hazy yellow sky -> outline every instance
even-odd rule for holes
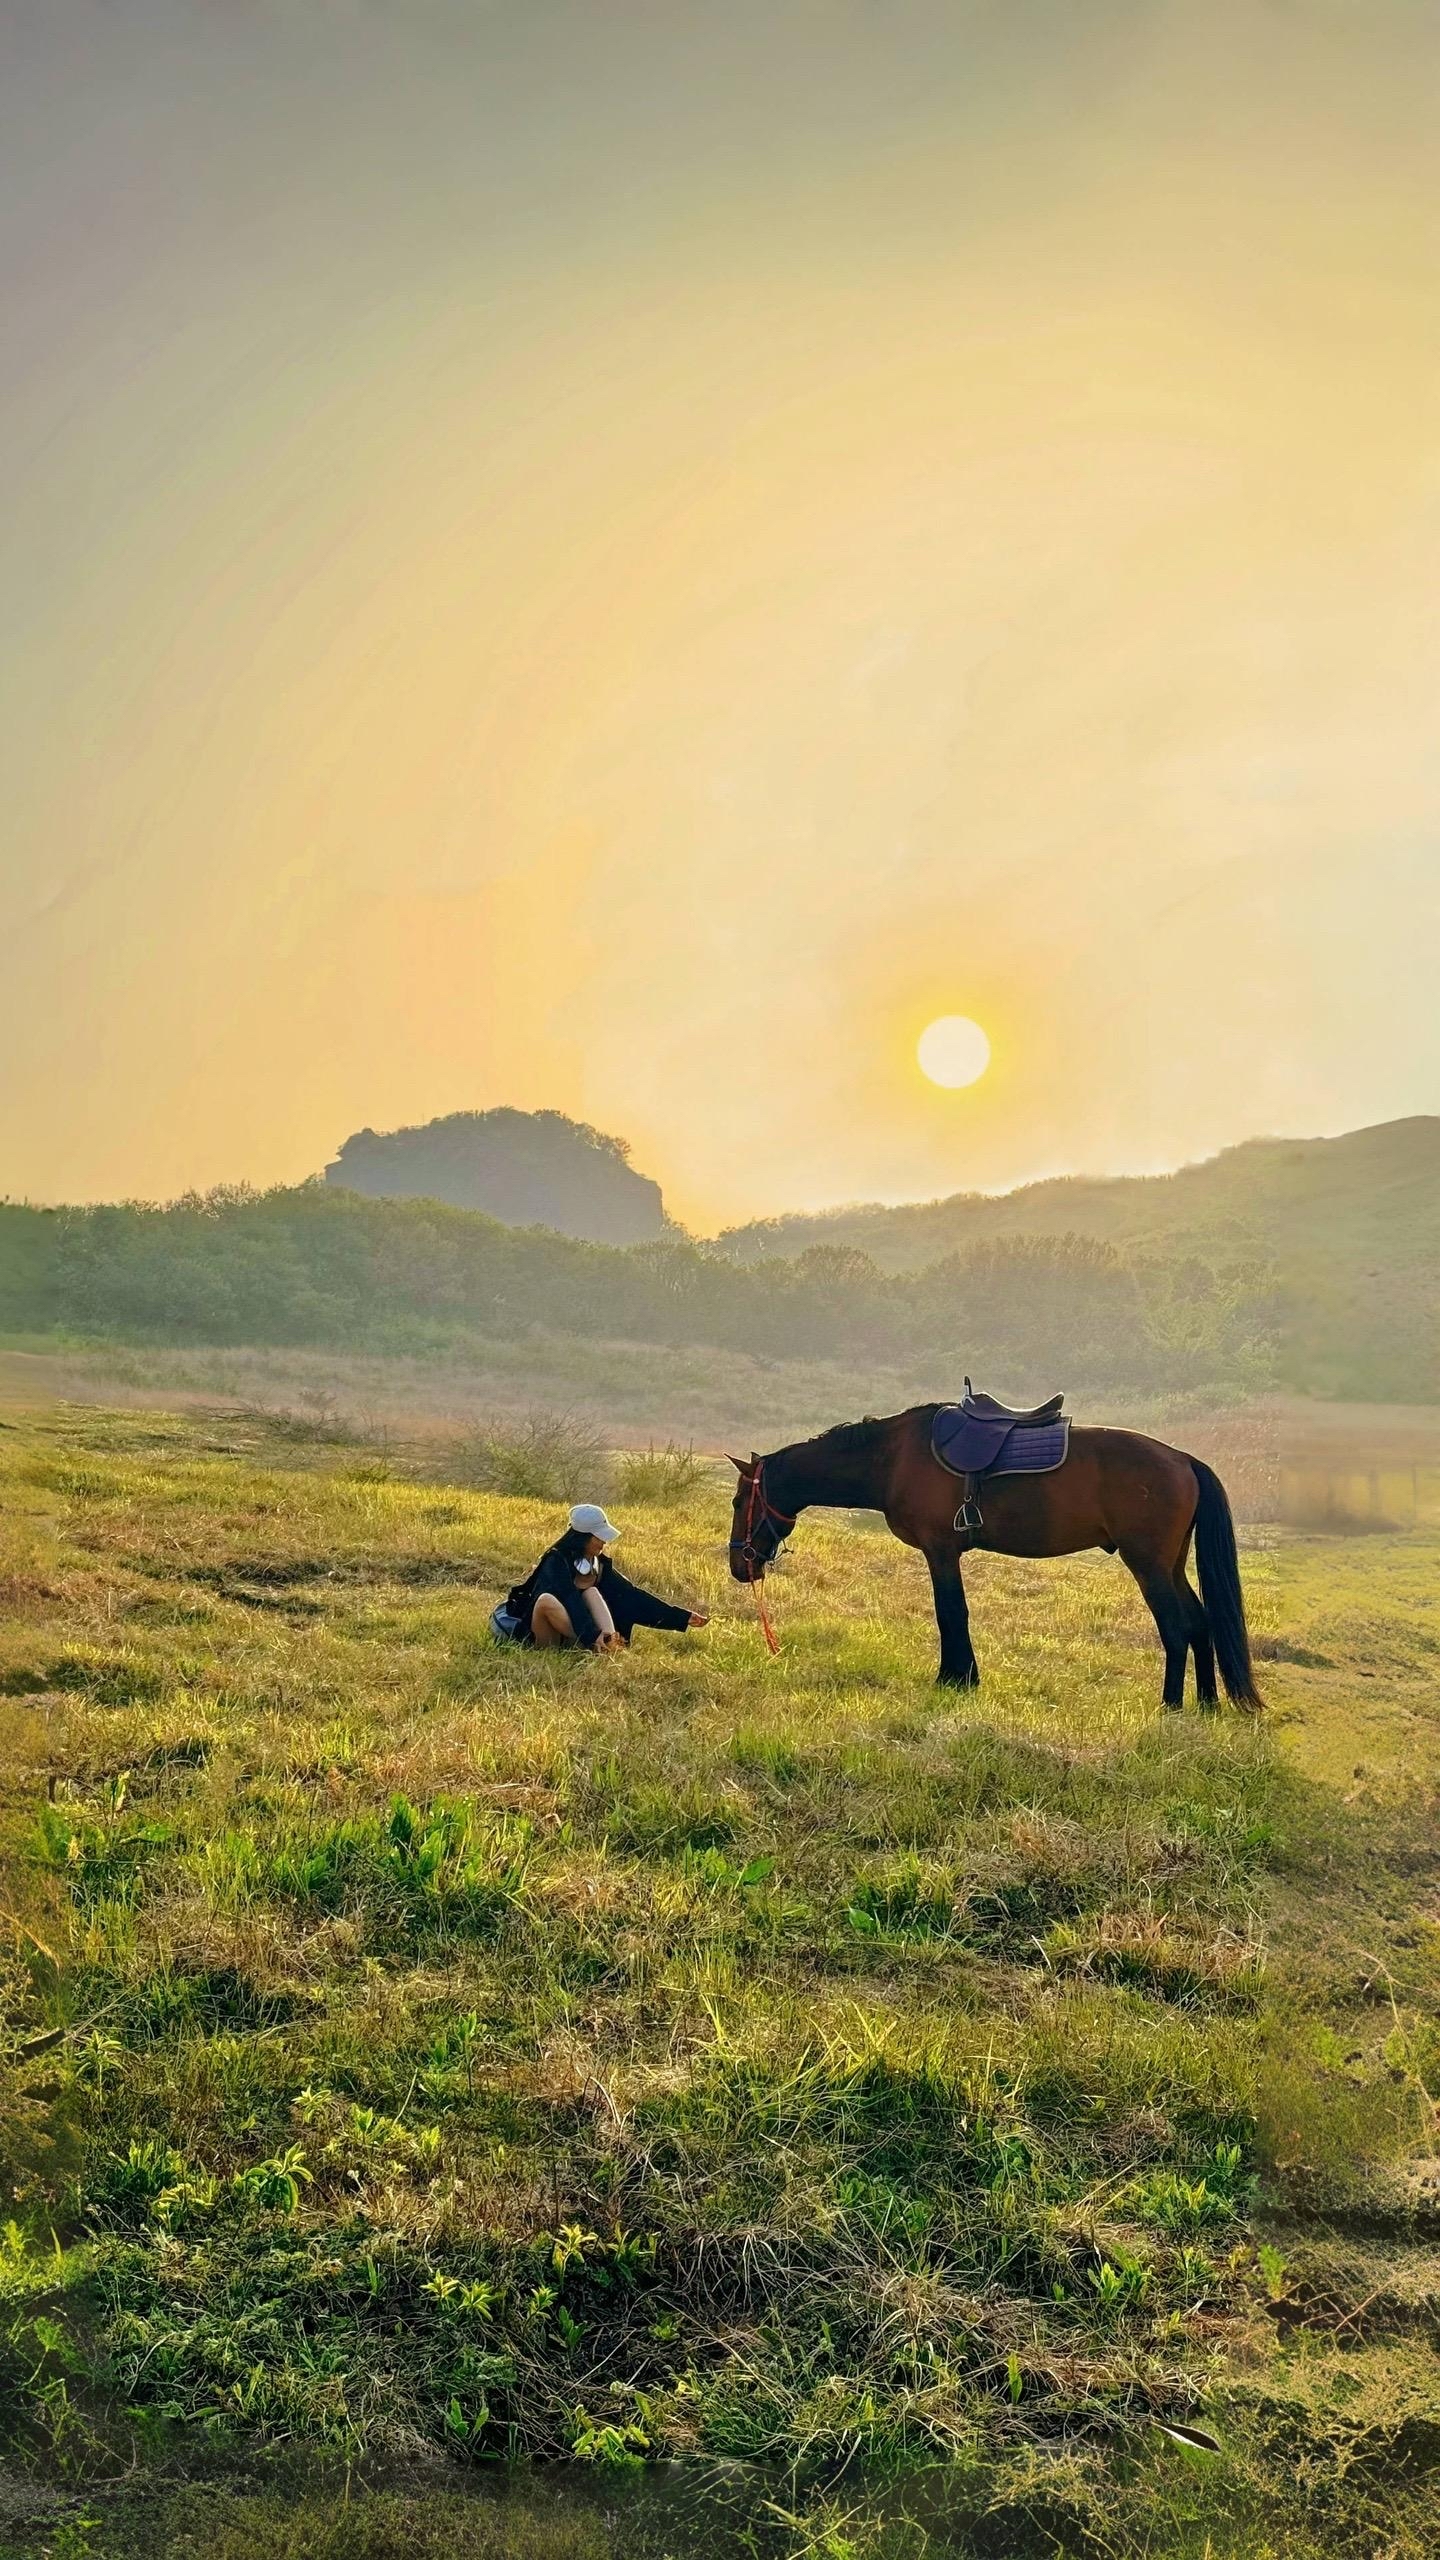
[[[1394,0],[1,0],[0,214],[4,235],[0,1192],[55,1200],[304,1176],[350,1131],[496,1102],[563,1107],[618,1132],[698,1224],[777,1207],[1005,1184],[1040,1172],[1165,1167],[1257,1131],[1319,1132],[1440,1106],[1440,10]],[[913,1042],[933,1014],[978,1017],[995,1062],[968,1091],[924,1085]]]

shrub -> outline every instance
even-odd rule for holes
[[[669,1441],[662,1450],[651,1444],[646,1450],[623,1453],[617,1463],[617,1489],[619,1497],[626,1502],[671,1505],[683,1501],[704,1482],[706,1472],[703,1461],[697,1457],[692,1444],[682,1448]]]
[[[612,1491],[614,1472],[611,1454],[596,1427],[568,1410],[553,1412],[533,1408],[522,1420],[478,1424],[460,1443],[455,1460],[458,1480],[484,1491],[547,1501],[606,1500]]]

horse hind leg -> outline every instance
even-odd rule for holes
[[[1122,1547],[1122,1555],[1138,1583],[1154,1618],[1164,1651],[1165,1665],[1162,1697],[1165,1708],[1183,1709],[1186,1668],[1192,1640],[1191,1622],[1172,1575],[1147,1558],[1143,1562],[1124,1555]]]
[[[1203,1602],[1187,1576],[1193,1533],[1193,1523],[1186,1530],[1172,1569],[1172,1579],[1185,1622],[1188,1645],[1194,1656],[1197,1704],[1208,1710],[1218,1705],[1215,1650],[1209,1620]]]
[[[1208,1619],[1202,1601],[1190,1583],[1183,1558],[1175,1570],[1174,1581],[1187,1624],[1189,1645],[1194,1657],[1197,1701],[1202,1708],[1213,1708],[1219,1705],[1214,1647]]]

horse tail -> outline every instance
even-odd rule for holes
[[[1190,1458],[1199,1489],[1195,1523],[1195,1555],[1200,1591],[1224,1688],[1232,1702],[1254,1711],[1265,1704],[1255,1685],[1232,1513],[1227,1495],[1219,1476],[1201,1460]]]

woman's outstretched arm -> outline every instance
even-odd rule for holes
[[[618,1629],[624,1635],[636,1624],[679,1632],[688,1629],[694,1620],[704,1624],[705,1613],[667,1602],[631,1582],[610,1563],[603,1577],[602,1588]]]

